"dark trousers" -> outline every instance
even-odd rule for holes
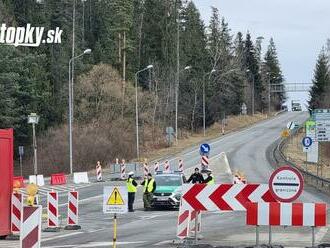
[[[135,192],[128,192],[128,210],[131,211],[133,210],[133,206],[135,198]]]

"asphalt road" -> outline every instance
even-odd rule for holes
[[[212,165],[216,166],[217,158],[221,152],[226,152],[232,171],[239,169],[246,174],[249,183],[266,183],[273,169],[266,158],[266,150],[274,141],[280,137],[280,133],[289,121],[295,120],[301,123],[307,118],[307,113],[297,112],[295,113],[284,113],[271,120],[264,121],[252,127],[220,137],[209,142],[211,146],[211,155]],[[83,228],[78,231],[61,231],[57,233],[43,233],[42,247],[112,247],[112,236],[113,228],[112,215],[102,214],[102,194],[103,186],[118,184],[118,182],[105,182],[80,189],[80,224]],[[118,216],[118,247],[175,247],[177,242],[176,233],[177,211],[161,211],[143,212],[142,207],[142,196],[140,187],[135,206],[137,210],[133,213]],[[245,226],[245,213],[229,212],[227,213],[205,213],[202,217],[202,234],[203,238],[199,243],[207,243],[215,245],[250,245],[255,243],[255,228]],[[288,247],[303,247],[311,245],[311,230],[307,228],[283,228],[273,228],[273,242]],[[166,157],[173,163],[180,158],[184,160],[186,168],[192,168],[199,164],[200,158],[198,147],[193,147],[173,157]],[[330,202],[329,197],[307,186],[299,200],[305,202]],[[328,227],[324,227],[316,230],[316,242],[330,242]],[[232,178],[216,169],[217,183],[230,182]],[[261,241],[266,244],[268,236],[268,228],[261,228]],[[63,201],[61,211],[65,219],[66,211]],[[4,243],[0,240],[0,247],[11,247]]]

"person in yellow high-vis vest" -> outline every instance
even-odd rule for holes
[[[156,183],[154,178],[152,178],[152,174],[150,173],[149,172],[147,176],[141,184],[142,185],[144,186],[143,195],[143,199],[145,212],[151,210],[151,206],[153,198],[153,193],[156,189]]]
[[[126,182],[128,193],[128,211],[130,212],[134,212],[133,206],[135,198],[135,194],[137,191],[137,186],[138,186],[137,182],[133,179],[134,173],[133,171],[132,171],[128,173],[128,178]]]
[[[204,183],[208,184],[206,185],[211,185],[215,184],[215,178],[212,173],[212,170],[209,169],[205,172],[207,173],[207,177],[204,181]]]

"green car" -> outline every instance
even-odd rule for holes
[[[176,172],[166,173],[158,172],[155,177],[156,185],[156,189],[153,195],[153,199],[152,208],[179,208],[181,197],[182,186],[185,181],[184,175],[181,173],[174,173]]]

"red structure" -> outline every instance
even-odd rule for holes
[[[11,223],[10,219],[11,213],[11,199],[13,180],[13,129],[8,129],[6,130],[0,129],[0,169],[1,173],[0,188],[0,236],[5,236],[11,233]]]

